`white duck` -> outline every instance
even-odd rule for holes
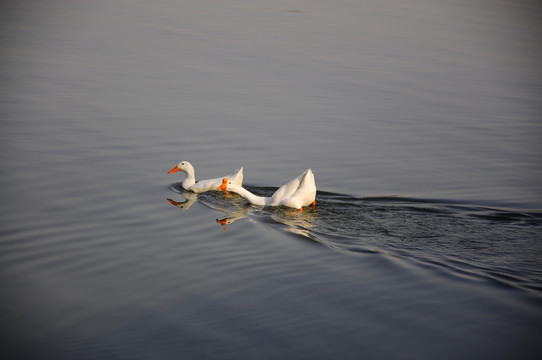
[[[196,193],[201,193],[212,190],[217,190],[217,187],[221,185],[223,178],[226,178],[234,184],[238,186],[242,186],[243,178],[243,168],[238,169],[234,174],[228,175],[218,178],[196,181],[195,178],[195,172],[192,164],[187,161],[181,161],[178,165],[171,169],[168,173],[170,174],[179,171],[185,172],[187,176],[182,182],[181,184],[184,189]]]
[[[307,169],[304,173],[282,186],[270,197],[264,197],[255,195],[241,186],[225,178],[223,179],[222,184],[217,188],[226,192],[231,191],[240,195],[246,199],[251,203],[255,205],[268,206],[285,206],[298,209],[302,211],[304,206],[310,205],[315,206],[316,188],[314,175],[311,169]]]

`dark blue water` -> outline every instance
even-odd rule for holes
[[[314,1],[254,3],[250,1],[106,1],[78,2],[53,0],[39,3],[6,2],[0,12],[1,79],[0,204],[0,329],[3,358],[62,359],[240,359],[435,359],[538,359],[542,354],[542,250],[541,134],[542,56],[538,6],[535,2],[401,1]],[[166,173],[182,159],[193,163],[198,179],[218,177],[244,165],[246,188],[264,196],[309,167],[314,170],[318,189],[316,208],[293,214],[290,209],[254,207],[238,196],[228,198],[218,191],[198,195],[183,192],[179,185],[184,175]]]

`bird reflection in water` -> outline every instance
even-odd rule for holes
[[[193,204],[197,202],[209,208],[225,214],[225,216],[216,219],[216,223],[221,226],[224,230],[228,230],[228,226],[240,219],[246,218],[253,222],[267,227],[272,223],[285,225],[284,230],[307,237],[312,238],[308,230],[315,226],[317,215],[317,208],[308,207],[307,211],[294,211],[290,208],[284,207],[264,207],[247,204],[245,200],[240,196],[236,194],[232,194],[228,197],[225,193],[216,192],[201,194],[196,194],[191,192],[180,190],[180,194],[184,197],[185,201],[177,201],[170,198],[167,199],[169,203],[184,211],[188,210]]]

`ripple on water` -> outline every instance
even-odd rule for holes
[[[460,276],[483,278],[503,286],[540,290],[542,277],[539,264],[542,253],[542,245],[538,240],[538,231],[542,223],[542,214],[537,211],[526,211],[494,208],[443,200],[420,199],[391,196],[360,198],[325,192],[317,192],[317,209],[311,209],[295,214],[283,208],[264,208],[247,204],[241,197],[236,195],[227,199],[219,193],[212,192],[200,195],[196,200],[209,207],[224,213],[224,222],[235,232],[235,221],[246,218],[265,227],[298,235],[339,251],[353,254],[360,253],[380,253],[409,258]],[[271,195],[276,188],[246,186],[250,191],[265,196]],[[172,185],[172,190],[184,194],[178,185]],[[518,248],[530,249],[522,253]]]

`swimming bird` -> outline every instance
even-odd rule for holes
[[[238,169],[234,174],[228,175],[222,177],[211,179],[201,180],[196,182],[195,177],[195,173],[194,168],[190,162],[186,161],[181,161],[178,165],[171,169],[168,173],[169,174],[179,171],[185,172],[187,176],[182,182],[181,184],[184,189],[196,193],[201,193],[212,190],[217,190],[218,186],[220,186],[223,178],[227,179],[237,186],[242,186],[243,178],[243,168]]]
[[[282,186],[270,197],[257,196],[244,188],[240,185],[234,183],[226,178],[223,179],[222,184],[217,188],[226,192],[230,191],[238,194],[248,200],[251,204],[263,206],[285,206],[298,209],[302,211],[304,206],[310,205],[315,206],[316,188],[314,175],[311,169],[308,169],[297,177]]]

